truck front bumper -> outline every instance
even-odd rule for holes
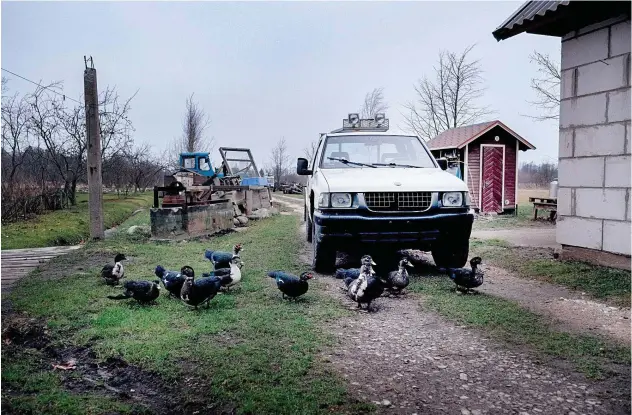
[[[326,241],[337,244],[349,245],[354,243],[369,244],[392,244],[411,247],[427,246],[438,240],[458,240],[469,239],[475,214],[470,212],[438,213],[419,216],[364,216],[353,213],[330,213],[317,210],[314,215],[315,236],[319,242]]]

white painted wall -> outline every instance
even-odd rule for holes
[[[566,35],[562,41],[562,71],[560,121],[559,176],[557,242],[564,245],[583,247],[620,254],[630,255],[632,238],[630,188],[631,167],[630,128],[631,115],[630,92],[630,65],[631,37],[630,20],[617,22],[610,21]]]

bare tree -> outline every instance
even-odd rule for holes
[[[426,140],[430,140],[446,130],[477,122],[483,117],[491,113],[488,107],[477,104],[484,92],[481,64],[478,60],[473,59],[469,56],[474,46],[473,44],[460,53],[445,51],[440,52],[438,63],[434,68],[434,77],[425,77],[419,80],[415,86],[416,100],[405,105],[405,128]]]
[[[133,184],[135,191],[144,191],[150,186],[158,181],[160,173],[164,170],[165,166],[156,158],[152,156],[149,144],[142,144],[126,152],[126,158],[129,164],[130,175],[129,179],[131,184]]]
[[[87,142],[84,105],[69,106],[67,101],[52,91],[61,90],[62,84],[58,82],[48,86],[38,88],[28,98],[31,108],[30,124],[38,141],[38,146],[43,145],[46,151],[37,153],[45,157],[45,165],[52,167],[64,183],[64,188],[72,204],[76,204],[76,193],[77,183],[85,177],[86,171],[86,160]],[[126,150],[132,143],[131,133],[134,129],[129,117],[131,97],[120,106],[118,96],[114,88],[107,88],[99,97],[99,115],[101,127],[102,147],[102,156],[104,165],[108,165],[107,160]]]
[[[3,160],[2,166],[3,180],[11,189],[13,187],[16,174],[23,164],[31,149],[29,139],[30,106],[26,98],[15,93],[13,96],[6,96],[2,98],[1,112],[2,126],[1,132],[2,138],[2,151],[7,153],[9,160]]]
[[[208,138],[205,134],[211,124],[209,116],[205,112],[193,98],[194,94],[191,94],[186,100],[185,104],[186,108],[183,120],[183,133],[181,137],[175,139],[173,144],[172,151],[173,157],[170,163],[173,167],[178,166],[179,160],[179,154],[183,152],[212,152],[214,144],[214,138]]]
[[[102,162],[105,163],[107,159],[111,158],[118,154],[129,150],[133,143],[132,134],[135,130],[129,116],[131,108],[130,104],[132,100],[136,95],[138,91],[125,101],[119,103],[119,97],[115,88],[108,87],[100,94],[99,101],[99,116],[101,139]],[[83,116],[84,124],[85,126],[85,116]]]
[[[56,96],[48,91],[57,89],[61,91],[61,83],[56,83],[46,87],[39,87],[28,97],[32,108],[31,125],[38,140],[38,147],[43,144],[46,150],[40,153],[45,159],[47,164],[53,166],[56,172],[62,179],[64,183],[64,189],[69,197],[72,205],[76,204],[76,186],[78,181],[85,173],[85,157],[86,147],[85,132],[78,131],[82,121],[77,120],[79,110],[67,112],[63,102]]]
[[[1,79],[1,88],[2,96],[4,97],[5,94],[8,93],[8,78],[7,78],[4,76],[2,76]]]
[[[316,152],[318,145],[318,140],[313,140],[309,145],[303,149],[305,157],[308,161],[308,163],[312,163],[313,158]]]
[[[286,174],[289,157],[287,150],[287,146],[286,141],[284,137],[281,137],[273,149],[272,149],[270,161],[276,186],[280,183],[281,178]]]
[[[528,102],[540,109],[541,114],[534,116],[527,116],[539,121],[552,120],[559,120],[560,93],[561,75],[559,63],[555,61],[548,55],[535,51],[530,56],[530,62],[537,66],[538,76],[531,79],[531,88],[536,92],[537,100]]]
[[[388,106],[385,101],[383,93],[383,88],[381,87],[379,88],[375,88],[370,92],[366,94],[364,101],[360,110],[361,118],[366,119],[373,119],[377,113],[385,113],[388,108]]]

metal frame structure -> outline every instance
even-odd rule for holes
[[[241,172],[248,170],[251,166],[255,169],[256,177],[262,177],[257,167],[253,157],[250,149],[245,148],[220,147],[219,150],[221,157],[222,157],[225,168],[229,175],[236,175]],[[226,157],[228,152],[236,152],[247,153],[249,159],[230,159]],[[240,162],[244,162],[249,163],[246,167],[236,172],[233,172],[230,166],[230,161]]]

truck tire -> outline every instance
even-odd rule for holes
[[[460,268],[466,265],[469,252],[469,240],[465,240],[458,242],[454,241],[447,243],[439,243],[435,246],[432,247],[432,256],[437,267],[444,268]]]
[[[316,228],[318,227],[312,225],[312,236],[313,258],[312,266],[315,271],[321,273],[330,273],[335,269],[336,255],[336,251],[330,244],[323,241],[319,242],[316,233]]]
[[[304,217],[306,234],[306,238],[307,242],[311,243],[312,241],[312,232],[313,232],[312,228],[313,226],[309,216],[307,212],[307,209],[305,205],[304,210]]]

